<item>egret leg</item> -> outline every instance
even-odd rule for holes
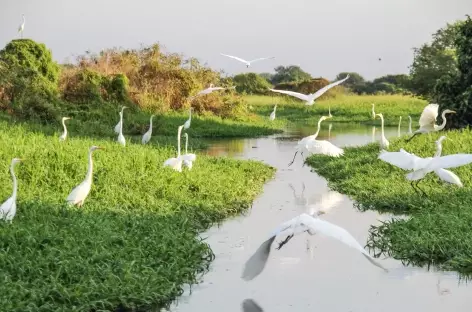
[[[421,180],[418,180],[417,184],[416,182],[416,188],[418,188],[424,195],[424,196],[428,197],[428,196],[423,189],[421,189],[418,185]]]
[[[305,165],[305,162],[306,160],[303,154],[303,152],[301,152],[302,160],[303,158],[303,163],[302,167],[306,166]]]
[[[288,243],[288,242],[292,237],[293,239],[294,234],[287,236],[287,238],[283,241],[280,243],[279,242],[279,246],[275,249],[280,250],[281,248],[281,247],[287,243]]]
[[[288,165],[289,166],[291,166],[293,163],[298,152],[299,151],[296,151],[292,160]]]
[[[415,187],[414,182],[413,180],[411,183],[412,188],[414,189],[415,193],[419,195],[418,191]]]
[[[410,138],[405,141],[408,142],[412,140],[418,133],[414,133]]]

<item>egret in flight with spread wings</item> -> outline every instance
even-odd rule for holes
[[[332,143],[326,140],[316,140],[316,139],[307,143],[306,146],[307,151],[311,154],[320,154],[329,156],[334,157],[338,157],[343,155],[344,154],[344,150],[343,149],[336,146]]]
[[[329,104],[328,113],[328,117],[331,118],[334,116],[332,115],[330,110],[330,106]]]
[[[122,121],[123,113],[124,109],[128,108],[125,106],[123,106],[121,110],[121,113],[119,113],[120,117],[120,120],[115,127],[114,130],[116,134],[119,134],[120,130],[120,128],[122,125]]]
[[[269,89],[269,90],[283,94],[289,95],[297,98],[301,100],[305,101],[305,105],[312,105],[314,104],[316,99],[318,98],[330,89],[342,83],[348,79],[350,75],[347,75],[344,79],[334,82],[322,88],[316,92],[315,93],[306,95],[298,92],[281,90]]]
[[[420,128],[412,133],[414,134],[410,138],[406,140],[408,142],[418,134],[427,133],[441,130],[445,128],[446,124],[446,114],[455,114],[455,111],[449,109],[445,109],[442,113],[442,117],[443,121],[441,125],[436,125],[436,120],[438,115],[439,105],[437,104],[428,104],[424,109],[420,117],[419,122]]]
[[[292,165],[298,152],[300,152],[303,159],[304,155],[304,152],[308,152],[307,148],[306,147],[307,143],[311,141],[316,139],[319,133],[321,125],[321,122],[325,120],[331,118],[327,116],[323,116],[319,118],[317,130],[315,134],[305,137],[300,140],[295,147],[296,151],[292,160],[288,165],[288,167]]]
[[[65,126],[65,121],[71,119],[70,117],[64,117],[62,118],[63,132],[59,138],[60,141],[62,141],[66,140],[68,132],[67,131],[66,124]]]
[[[406,175],[407,180],[411,181],[411,185],[418,194],[417,188],[424,194],[427,194],[417,185],[428,173],[433,172],[438,176],[440,180],[462,187],[463,186],[458,176],[445,168],[453,168],[468,164],[472,162],[472,154],[456,154],[444,156],[441,156],[442,148],[442,142],[447,136],[441,136],[436,142],[436,151],[433,157],[422,158],[417,156],[402,149],[398,152],[392,152],[382,151],[378,158],[392,165],[411,172]]]
[[[142,144],[146,144],[150,141],[152,133],[153,123],[153,119],[155,115],[152,115],[150,118],[150,123],[149,130],[143,135],[142,140]]]
[[[15,217],[16,213],[16,209],[17,187],[17,180],[16,176],[14,172],[14,168],[16,164],[22,161],[22,159],[18,158],[13,158],[11,162],[10,169],[10,173],[12,178],[13,186],[13,191],[11,197],[6,200],[0,207],[0,219],[2,219],[9,222],[12,222],[12,219]]]
[[[93,146],[89,149],[88,156],[88,170],[84,181],[74,188],[68,196],[66,200],[69,204],[76,205],[80,207],[82,206],[91,189],[92,183],[93,170],[93,166],[92,153],[96,150],[103,150],[104,148],[97,146]]]
[[[191,107],[190,106],[189,113],[189,117],[187,121],[185,122],[183,126],[186,131],[189,127],[190,129],[191,124],[192,112],[193,108]]]
[[[179,126],[178,128],[177,141],[177,151],[178,149],[177,157],[167,159],[162,166],[166,167],[170,167],[175,170],[179,172],[183,171],[182,170],[182,161],[180,145],[181,138],[181,134],[182,128],[185,126]]]
[[[242,302],[241,307],[243,312],[263,312],[263,309],[252,299],[246,299]]]
[[[352,235],[343,228],[331,223],[312,216],[308,214],[304,213],[280,225],[270,236],[265,242],[263,242],[253,255],[247,260],[241,278],[247,281],[251,280],[261,273],[265,266],[271,250],[271,246],[277,236],[286,236],[285,240],[280,243],[277,249],[279,249],[289,241],[295,235],[306,232],[311,235],[320,234],[332,237],[357,250],[363,254],[371,263],[387,271],[384,267],[373,258],[369,254],[356,240]]]
[[[249,61],[243,59],[238,57],[225,54],[221,53],[220,54],[222,55],[236,60],[245,64],[248,69],[250,67],[252,63],[264,60],[273,59],[276,57],[269,57],[259,58]]]
[[[408,116],[409,120],[409,124],[408,133],[411,134],[412,132],[412,120],[411,116]]]
[[[269,117],[270,122],[271,121],[275,120],[276,116],[276,111],[277,105],[275,105],[274,108]]]
[[[23,20],[21,25],[19,26],[18,31],[20,33],[21,37],[21,39],[23,39],[23,35],[25,24],[25,18],[24,14],[22,14],[22,18]]]
[[[383,114],[380,113],[376,114],[376,115],[380,117],[381,121],[381,139],[380,144],[383,149],[388,149],[389,145],[389,141],[386,139],[384,131],[384,121]]]
[[[184,133],[185,139],[185,153],[186,154],[182,155],[182,163],[183,167],[187,167],[190,171],[192,169],[193,163],[196,159],[196,155],[192,153],[188,153],[188,134],[186,133]]]

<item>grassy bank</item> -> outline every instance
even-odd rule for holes
[[[121,146],[114,142],[88,138],[74,138],[60,144],[56,138],[33,132],[23,126],[0,122],[0,166],[3,172],[0,176],[0,201],[11,195],[11,181],[7,169],[12,157],[22,157],[26,160],[16,167],[19,184],[17,215],[11,224],[0,223],[0,280],[0,306],[6,311],[152,311],[167,304],[182,292],[183,285],[195,282],[198,274],[205,271],[213,255],[208,245],[199,239],[198,234],[214,223],[246,210],[263,185],[274,174],[274,169],[255,161],[239,161],[226,158],[215,158],[199,155],[192,171],[176,172],[161,167],[164,160],[175,155],[175,149],[136,145]],[[63,203],[71,189],[83,180],[87,169],[87,152],[91,145],[101,145],[107,150],[94,152],[94,186],[83,208],[68,207]]]
[[[346,148],[344,157],[334,158],[322,156],[311,156],[307,162],[321,175],[328,179],[330,187],[349,196],[359,203],[360,209],[375,209],[381,211],[408,215],[412,217],[405,220],[389,221],[377,227],[372,227],[368,246],[376,249],[378,253],[383,253],[405,262],[417,265],[427,265],[432,264],[444,269],[450,269],[468,274],[472,273],[472,233],[470,229],[472,222],[472,165],[451,169],[463,182],[464,188],[442,184],[432,172],[419,184],[428,194],[427,198],[418,196],[405,178],[406,172],[377,159],[379,152],[379,144],[371,144],[358,148]],[[390,151],[397,151],[402,148],[421,157],[431,157],[435,151],[434,141],[441,135],[446,134],[451,140],[444,140],[442,155],[461,153],[469,153],[472,145],[472,132],[468,130],[437,133],[419,136],[408,143],[404,142],[405,137],[391,141]]]
[[[277,118],[279,122],[288,122],[303,123],[309,125],[317,124],[320,115],[328,115],[329,107],[333,116],[331,122],[355,122],[376,125],[380,125],[380,121],[377,117],[375,121],[371,119],[371,104],[375,103],[375,112],[384,114],[385,125],[398,125],[399,117],[402,116],[402,125],[408,125],[408,114],[413,118],[413,126],[417,126],[419,117],[427,102],[413,97],[398,95],[368,95],[364,96],[354,95],[340,95],[336,97],[315,102],[311,107],[305,106],[303,102],[288,97],[272,96],[246,96],[245,98],[251,107],[251,111],[263,117],[268,117],[273,109],[274,104],[277,104]]]

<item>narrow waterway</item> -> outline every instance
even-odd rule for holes
[[[251,282],[243,281],[240,277],[245,262],[278,224],[308,210],[311,204],[328,210],[321,218],[345,228],[364,246],[367,240],[369,226],[392,217],[371,211],[362,213],[355,209],[351,200],[346,196],[329,190],[326,180],[315,173],[298,158],[291,167],[287,166],[293,156],[295,143],[302,137],[314,133],[317,129],[310,128],[292,129],[283,135],[254,139],[214,141],[205,153],[212,155],[225,155],[240,159],[252,159],[262,161],[278,169],[275,178],[266,184],[262,194],[255,200],[252,210],[245,215],[226,221],[222,226],[213,228],[202,234],[211,246],[216,256],[208,273],[203,276],[202,283],[193,286],[191,293],[187,292],[170,310],[177,312],[224,312],[241,311],[241,302],[247,298],[253,298],[267,312],[311,311],[328,312],[359,312],[452,311],[459,312],[471,310],[472,302],[471,289],[452,272],[429,272],[425,269],[405,267],[397,260],[380,258],[380,262],[389,269],[389,274],[372,265],[356,251],[335,240],[319,235],[299,235],[283,248],[272,252],[265,270]],[[371,126],[328,124],[323,125],[319,138],[328,140],[340,147],[366,144],[379,139],[380,129],[374,132]],[[385,133],[388,138],[397,136],[397,128],[388,128]]]

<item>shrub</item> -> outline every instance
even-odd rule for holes
[[[233,77],[233,81],[236,87],[236,90],[241,93],[252,94],[256,94],[263,95],[269,93],[268,89],[273,86],[265,79],[259,75],[255,73],[245,73],[243,74],[239,74]]]

